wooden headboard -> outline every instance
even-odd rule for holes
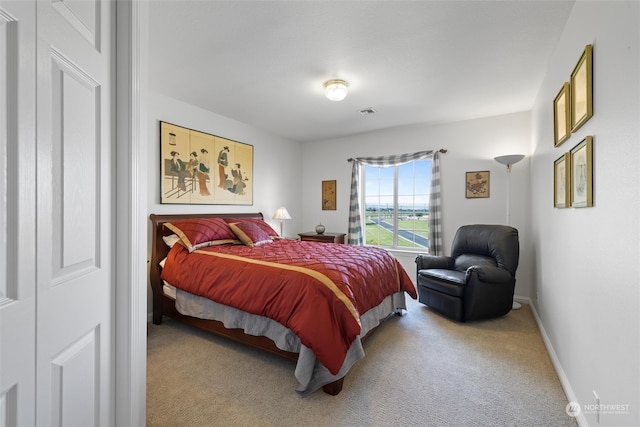
[[[162,237],[174,233],[163,225],[165,223],[184,219],[199,218],[239,218],[237,219],[249,218],[264,219],[262,213],[257,213],[236,213],[214,214],[175,214],[161,215],[151,214],[150,219],[152,226],[152,250],[150,264],[150,282],[153,294],[153,324],[160,324],[162,320],[163,294],[163,284],[160,277],[161,269],[159,265],[160,261],[166,257],[169,251],[169,247],[164,242]]]

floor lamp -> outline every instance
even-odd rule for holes
[[[519,154],[512,155],[507,155],[495,157],[494,159],[501,164],[506,165],[507,171],[507,180],[506,213],[506,224],[510,225],[511,216],[510,207],[510,177],[512,165],[522,160],[526,156]],[[521,309],[521,304],[514,300],[512,305],[512,309]]]

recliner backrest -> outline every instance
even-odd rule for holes
[[[455,259],[462,255],[477,255],[494,258],[497,266],[508,270],[511,274],[515,274],[518,265],[519,257],[519,243],[518,230],[510,226],[496,225],[475,224],[462,226],[457,231],[452,244],[451,256]]]

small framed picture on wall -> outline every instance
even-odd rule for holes
[[[466,198],[488,198],[490,194],[490,171],[474,171],[470,172],[466,172]]]
[[[571,207],[593,207],[593,148],[592,150],[593,140],[592,136],[588,136],[571,150],[570,155],[571,181]]]
[[[593,116],[593,54],[592,45],[587,45],[582,54],[571,75],[570,84],[570,105],[571,131],[574,132]]]
[[[322,210],[336,210],[336,180],[328,180],[326,181],[322,181]]]
[[[568,82],[564,82],[562,88],[554,100],[554,146],[556,147],[562,144],[567,139],[568,139],[571,133],[570,114],[570,106],[569,95],[570,91]]]
[[[570,157],[570,153],[565,153],[554,162],[554,207],[559,208],[565,208],[570,206],[570,182],[571,178]]]

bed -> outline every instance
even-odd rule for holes
[[[352,366],[364,356],[362,341],[390,316],[404,313],[406,293],[415,299],[417,295],[412,281],[400,264],[383,249],[282,239],[264,220],[261,213],[241,213],[236,214],[204,214],[150,215],[153,236],[150,266],[150,281],[153,293],[153,324],[161,324],[164,316],[286,358],[296,363],[295,376],[300,385],[296,391],[303,397],[321,388],[328,394],[337,395],[342,389],[344,377]]]

